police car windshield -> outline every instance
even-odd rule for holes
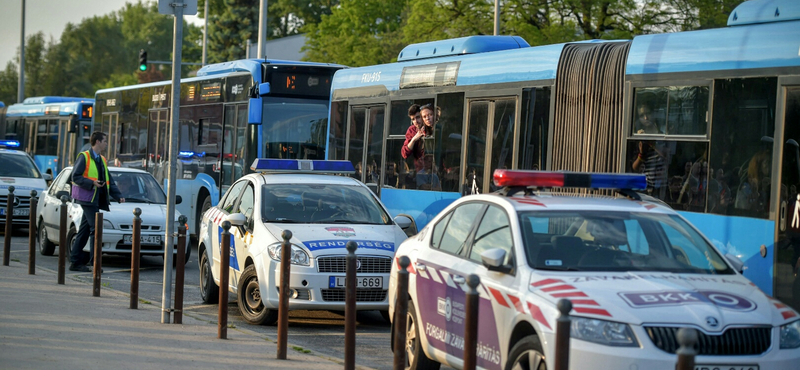
[[[262,219],[266,222],[302,223],[318,223],[365,224],[388,225],[392,222],[388,214],[380,207],[375,198],[368,189],[359,186],[349,185],[321,184],[271,184],[263,186]]]
[[[650,271],[705,274],[734,274],[721,255],[714,249],[691,227],[676,215],[650,213],[581,211],[547,212],[534,211],[519,213],[524,236],[528,264],[537,269],[575,271]]]
[[[26,155],[4,153],[0,153],[0,163],[4,163],[0,168],[0,176],[6,177],[25,178],[42,178],[41,174],[33,161]]]
[[[113,178],[123,197],[128,202],[162,204],[166,204],[166,196],[161,188],[150,173],[111,171]]]

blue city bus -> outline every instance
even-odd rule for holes
[[[334,75],[329,122],[328,159],[350,159],[361,171],[356,175],[362,182],[371,183],[393,215],[411,214],[420,228],[453,200],[465,194],[497,191],[490,178],[497,168],[613,172],[644,172],[648,178],[647,193],[666,202],[699,228],[719,248],[744,260],[744,275],[764,291],[800,310],[800,195],[800,60],[796,36],[800,34],[800,8],[794,0],[754,0],[741,3],[730,16],[727,28],[638,36],[630,40],[600,40],[531,47],[518,36],[477,36],[410,45],[402,50],[396,63],[340,70]],[[411,104],[434,104],[441,112],[433,134],[424,140],[426,165],[421,169],[400,154],[410,122],[406,112]]]
[[[334,72],[343,67],[338,65],[290,61],[251,59],[207,65],[198,70],[196,77],[182,79],[181,84],[178,161],[176,194],[182,196],[182,203],[175,206],[178,211],[189,218],[189,232],[195,241],[202,214],[218,202],[221,195],[242,175],[248,173],[255,158],[324,159],[331,83]],[[146,170],[166,187],[168,165],[171,89],[171,81],[158,82],[105,89],[96,92],[95,127],[110,135],[106,157],[116,165]]]
[[[88,98],[47,96],[26,98],[22,103],[14,104],[6,107],[4,119],[0,119],[0,131],[5,139],[19,141],[20,149],[30,153],[41,172],[55,176],[63,168],[72,164],[81,150],[87,146],[91,132],[91,124],[94,108],[94,99]]]

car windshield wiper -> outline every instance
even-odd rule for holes
[[[271,220],[267,219],[266,222],[285,223],[298,223],[298,221],[286,218],[278,218],[274,220]]]
[[[124,197],[124,198],[126,202],[139,203],[156,203],[148,199],[138,198],[132,198]]]
[[[563,267],[559,266],[536,266],[535,269],[541,270],[562,271],[580,271],[580,269],[573,267],[567,266]]]

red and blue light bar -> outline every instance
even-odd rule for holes
[[[346,160],[308,160],[286,159],[277,159],[257,158],[251,166],[251,170],[262,172],[273,172],[312,173],[347,174],[355,174],[355,169],[352,163]]]
[[[0,140],[0,148],[15,148],[15,149],[20,147],[20,142],[16,140]]]
[[[646,175],[640,174],[583,173],[577,172],[561,172],[496,169],[493,178],[495,185],[502,187],[554,187],[577,188],[610,189],[633,189],[642,190],[647,188]]]

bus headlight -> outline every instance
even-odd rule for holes
[[[308,254],[303,249],[296,245],[292,244],[292,248],[290,256],[290,262],[295,265],[310,266],[310,259]],[[280,261],[281,255],[282,244],[276,243],[268,246],[267,250],[269,255],[272,259],[276,261]]]
[[[570,334],[572,338],[579,339],[591,342],[610,346],[631,347],[637,347],[638,343],[630,327],[626,324],[596,319],[590,319],[572,316],[571,321]]]
[[[800,347],[800,319],[793,322],[780,327],[780,349],[795,349]]]

